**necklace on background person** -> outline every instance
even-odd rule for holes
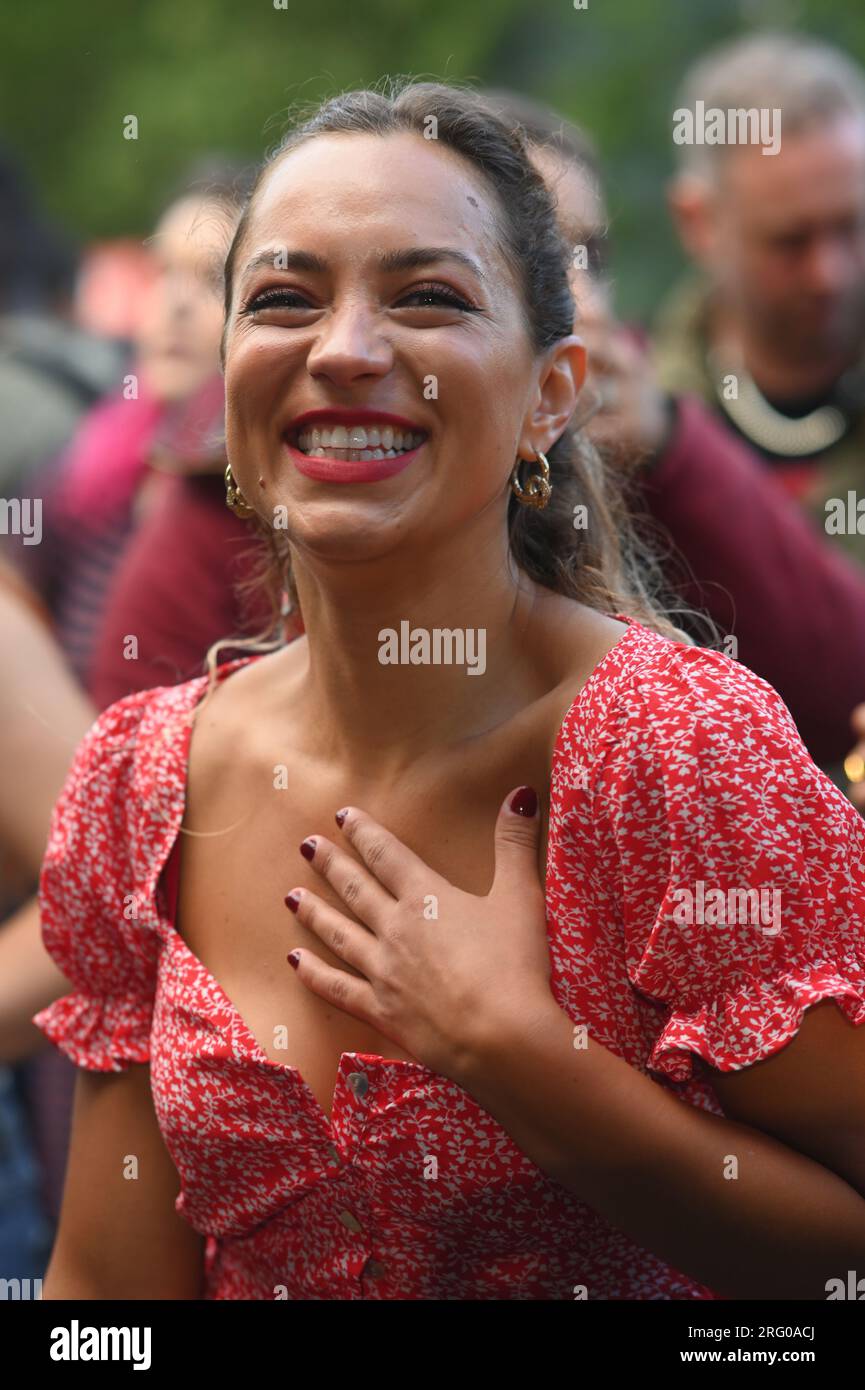
[[[852,425],[852,411],[844,408],[845,386],[848,378],[858,377],[859,399],[865,404],[862,395],[861,369],[857,368],[841,378],[833,393],[838,399],[834,403],[821,405],[801,417],[790,417],[778,410],[767,400],[741,362],[733,363],[729,356],[722,358],[718,350],[709,350],[707,358],[717,399],[721,407],[743,435],[763,450],[785,457],[805,457],[825,452],[840,440]],[[726,394],[731,376],[735,378],[737,386],[735,394],[731,397]]]

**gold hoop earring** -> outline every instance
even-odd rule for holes
[[[550,470],[548,461],[543,452],[536,451],[537,461],[541,466],[541,472],[530,474],[524,489],[519,479],[519,468],[522,460],[518,459],[513,469],[510,482],[511,490],[521,505],[542,509],[548,504],[552,490],[550,482]]]
[[[238,517],[247,518],[255,515],[254,508],[250,507],[243,495],[234,478],[230,463],[226,466],[224,477],[226,492],[226,504]]]

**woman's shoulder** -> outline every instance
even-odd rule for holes
[[[205,688],[207,677],[201,676],[173,686],[160,686],[133,692],[108,705],[95,719],[77,748],[70,770],[81,783],[107,778],[119,782],[126,780],[170,742],[170,735],[180,736]]]
[[[209,678],[205,675],[173,686],[156,687],[129,694],[102,710],[78,745],[52,813],[39,884],[44,936],[49,947],[61,931],[67,931],[69,903],[77,902],[82,922],[95,919],[101,913],[119,913],[124,919],[120,931],[132,931],[138,922],[137,914],[127,914],[128,899],[148,904],[167,850],[176,835],[183,815],[189,740],[195,707],[205,692]],[[217,668],[220,679],[250,659],[241,658]]]
[[[76,747],[53,818],[49,844],[67,835],[72,822],[81,819],[100,823],[100,836],[128,837],[139,823],[148,819],[164,819],[184,790],[189,741],[195,710],[207,692],[209,677],[205,674],[174,685],[159,686],[129,693],[101,711]],[[241,657],[217,667],[217,682],[256,658]]]
[[[779,693],[765,680],[726,652],[667,637],[639,622],[632,622],[626,637],[612,649],[597,682],[591,682],[582,719],[599,755],[624,743],[646,742],[659,752],[674,750],[680,756],[705,751],[719,757],[725,750],[741,755],[761,751],[765,757],[788,756],[792,748],[808,757],[790,713]]]
[[[839,851],[861,858],[865,853],[865,822],[842,791],[813,761],[780,694],[766,681],[725,652],[673,640],[639,624],[631,627],[631,640],[617,645],[584,705],[571,712],[570,735],[560,745],[564,756],[555,778],[566,809],[582,810],[597,827],[607,826],[620,846],[626,842],[639,856],[671,841],[703,853],[710,842],[721,848],[772,840],[776,848],[807,838],[813,854]]]
[[[632,619],[626,635],[609,652],[572,705],[559,732],[553,764],[552,794],[560,812],[581,811],[593,820],[621,824],[704,816],[706,807],[725,808],[741,824],[772,800],[777,812],[806,804],[844,839],[862,837],[865,824],[838,786],[814,763],[781,696],[768,682],[725,652],[672,639]]]

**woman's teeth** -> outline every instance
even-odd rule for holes
[[[388,426],[366,428],[358,426],[337,426],[330,428],[313,428],[300,432],[296,446],[303,452],[318,457],[338,459],[342,461],[363,461],[371,459],[392,458],[419,446],[426,437],[421,432],[405,430]]]

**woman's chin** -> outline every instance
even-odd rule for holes
[[[353,505],[347,498],[337,503],[329,499],[322,503],[306,501],[287,504],[287,534],[292,544],[302,555],[325,562],[356,563],[372,562],[381,559],[406,543],[406,537],[413,529],[407,516],[405,503],[398,505]],[[422,520],[419,516],[417,531],[421,530]]]

